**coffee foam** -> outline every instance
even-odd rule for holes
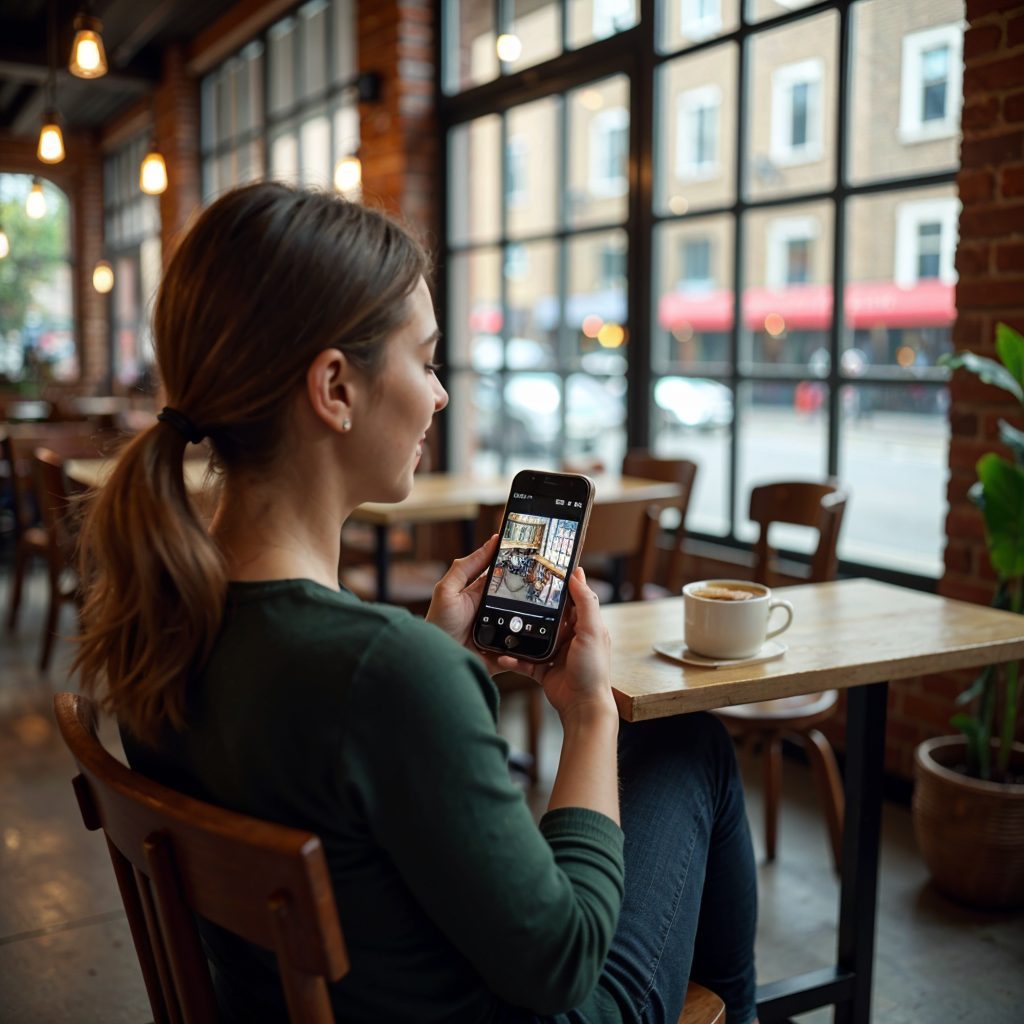
[[[693,592],[693,596],[707,599],[731,601],[743,601],[752,599],[760,595],[748,590],[721,586],[709,585]]]

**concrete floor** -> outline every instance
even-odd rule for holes
[[[51,694],[67,687],[68,644],[59,645],[50,674],[44,677],[36,671],[44,595],[44,579],[34,578],[16,634],[0,633],[0,1021],[4,1024],[135,1024],[152,1019],[102,836],[85,832],[69,783],[74,769],[51,720]],[[889,804],[885,807],[873,1020],[890,1024],[977,1022],[981,1024],[1015,1024],[1022,1019],[1024,1000],[1024,917],[975,913],[951,904],[932,889],[914,845],[908,809]],[[817,813],[813,785],[804,766],[786,761],[777,862],[760,866],[759,978],[766,980],[827,965],[834,949],[838,886],[831,870],[824,825]],[[553,713],[546,722],[542,788],[530,797],[536,813],[542,812],[558,753],[558,722]],[[756,767],[743,765],[756,850],[763,851],[760,795]],[[510,739],[521,746],[523,718],[511,697],[502,724]],[[6,566],[0,579],[0,610],[6,618],[9,576]],[[823,1009],[798,1019],[821,1024],[833,1018]],[[73,629],[73,612],[65,610],[64,629]]]

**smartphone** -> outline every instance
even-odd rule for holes
[[[594,497],[594,483],[584,475],[524,470],[514,476],[500,526],[498,548],[488,572],[485,588],[473,627],[474,643],[483,650],[539,661],[549,660],[554,653],[559,629],[568,600],[568,579],[578,563]]]

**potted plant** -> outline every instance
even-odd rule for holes
[[[998,909],[1024,906],[1024,744],[1015,741],[1021,699],[1019,662],[986,667],[956,701],[961,708],[950,721],[962,734],[925,740],[916,750],[913,822],[918,844],[936,886],[947,895],[975,907]],[[978,479],[968,496],[982,511],[989,561],[998,579],[993,605],[1018,614],[1024,611],[1024,432],[1001,419],[999,424],[1000,438],[1012,455],[1011,459],[989,452],[977,462]],[[953,370],[963,369],[1015,396],[1024,413],[1024,336],[1001,322],[996,329],[996,361],[967,351],[941,358],[941,363]]]

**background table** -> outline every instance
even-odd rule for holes
[[[869,1023],[884,764],[887,681],[940,671],[983,666],[1024,657],[1024,617],[865,579],[775,589],[794,605],[793,626],[778,638],[790,648],[781,659],[744,667],[713,669],[679,664],[653,653],[652,644],[683,637],[683,598],[606,607],[603,612],[612,638],[612,677],[618,709],[625,720],[636,721],[837,688],[848,690],[844,783],[845,803],[836,966],[758,986],[758,1011],[761,1024],[780,1021],[820,1006],[835,1005],[838,1024]]]

